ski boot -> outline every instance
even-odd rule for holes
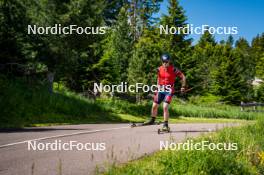
[[[150,125],[154,125],[155,124],[155,120],[153,118],[151,119],[150,120],[143,123],[142,125],[145,126]]]
[[[158,134],[165,133],[169,133],[170,131],[170,127],[169,129],[168,125],[162,125],[164,126],[160,129],[158,129]]]
[[[152,125],[156,124],[155,119],[151,118],[150,120],[143,123],[133,123],[135,122],[130,123],[130,125],[133,129],[133,127],[145,126]]]

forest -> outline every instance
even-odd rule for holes
[[[159,17],[153,17],[160,9],[161,0],[77,0],[73,1],[67,0],[41,0],[37,1],[25,0],[0,0],[0,46],[1,50],[0,57],[0,76],[5,79],[23,79],[34,85],[45,82],[56,83],[66,87],[72,91],[79,93],[86,92],[93,96],[93,83],[120,84],[120,82],[152,84],[156,84],[156,70],[160,65],[160,55],[165,52],[170,54],[174,65],[181,70],[186,76],[188,87],[193,89],[187,93],[186,97],[211,95],[219,97],[220,102],[238,104],[242,101],[264,101],[264,85],[255,86],[251,85],[255,77],[264,79],[264,33],[257,34],[249,41],[242,37],[235,41],[231,34],[228,39],[217,42],[211,32],[205,32],[196,43],[188,34],[160,34],[160,25],[171,27],[187,27],[188,19],[183,8],[177,0],[169,0],[168,14],[164,14]],[[28,34],[28,25],[33,25],[46,27],[57,25],[64,26],[74,25],[82,27],[105,27],[105,34],[80,34],[74,33],[70,35],[62,34]],[[128,94],[132,96],[146,96],[143,94]]]

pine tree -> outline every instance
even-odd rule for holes
[[[67,35],[62,38],[63,46],[68,49],[63,49],[66,53],[65,56],[68,56],[67,60],[62,68],[64,69],[61,71],[65,73],[63,79],[65,79],[68,86],[73,89],[77,91],[82,91],[85,89],[93,89],[93,83],[98,80],[97,74],[93,68],[93,65],[96,64],[102,55],[102,50],[101,43],[105,36],[103,35],[87,35],[85,34],[81,35],[75,34]],[[106,5],[104,0],[92,0],[88,1],[84,0],[77,0],[75,1],[70,1],[68,5],[68,10],[63,14],[59,15],[60,21],[64,21],[62,25],[76,24],[75,25],[84,27],[91,26],[103,26],[105,25],[103,13]],[[69,50],[68,54],[67,50]]]
[[[103,81],[109,83],[118,83],[127,81],[127,72],[129,61],[132,55],[132,50],[133,44],[131,36],[130,27],[128,23],[128,16],[127,11],[128,10],[123,7],[120,11],[118,18],[117,23],[114,28],[105,40],[104,53],[102,57],[99,61],[94,67],[97,71],[102,82]]]
[[[219,62],[217,68],[212,72],[213,82],[212,80],[211,92],[216,95],[221,96],[224,101],[238,104],[242,101],[246,101],[252,99],[252,87],[251,82],[254,76],[254,71],[252,71],[253,63],[250,59],[249,53],[246,53],[247,49],[249,50],[249,46],[245,39],[241,39],[236,42],[236,48],[232,48],[232,44],[230,42],[226,42],[226,44],[219,47],[223,50],[219,52],[218,59]]]
[[[257,35],[254,39],[253,37],[252,44],[252,56],[253,56],[256,63],[256,75],[257,77],[262,78],[264,79],[264,68],[263,70],[264,64],[264,57],[263,59],[264,55],[264,33],[260,34],[262,35]]]
[[[183,33],[183,31],[179,31],[179,33],[171,34],[172,33],[166,34],[164,34],[160,33],[160,41],[162,44],[162,52],[167,52],[171,55],[174,66],[180,69],[187,77],[187,85],[188,83],[190,87],[194,84],[191,83],[192,79],[191,71],[188,71],[188,69],[191,69],[190,65],[194,63],[191,57],[191,39],[187,39],[188,35]],[[164,27],[173,28],[179,29],[179,28],[188,26],[187,25],[187,17],[185,16],[185,12],[181,6],[180,5],[178,0],[171,0],[169,1],[168,10],[168,15],[163,15],[161,19],[160,25]],[[176,89],[179,88],[179,84],[176,83],[175,86]]]
[[[253,80],[255,75],[255,69],[256,65],[255,60],[252,54],[252,50],[247,40],[243,38],[239,38],[236,42],[235,45],[235,49],[241,56],[241,68],[243,65],[243,76],[245,76],[245,78],[249,80]]]
[[[128,4],[127,0],[105,0],[106,7],[104,8],[103,13],[104,20],[107,26],[111,26],[114,25],[117,20],[117,18],[121,8]]]
[[[259,55],[261,56],[257,58],[256,65],[256,69],[255,67],[256,71],[256,76],[262,79],[264,79],[264,53],[261,54],[263,55]]]
[[[220,48],[216,46],[216,43],[214,38],[207,30],[200,38],[198,42],[195,46],[193,50],[192,54],[190,58],[191,62],[186,66],[187,70],[187,78],[189,83],[191,87],[196,87],[193,92],[193,93],[200,94],[208,93],[209,90],[213,80],[212,79],[212,73],[217,67],[217,59],[216,54],[217,56]]]
[[[184,60],[181,56],[184,56],[184,50],[190,46],[191,41],[190,39],[186,39],[187,35],[182,32],[179,34],[164,34],[161,36],[164,40],[164,50],[170,53],[172,53],[173,57],[177,58],[179,60],[178,63]],[[185,13],[183,9],[179,4],[178,0],[170,0],[169,2],[168,11],[168,15],[163,16],[161,20],[161,25],[166,26],[166,24],[169,28],[173,27],[177,28],[182,27],[186,27],[187,25],[187,18],[184,13]]]
[[[129,19],[131,27],[131,31],[133,36],[133,40],[136,41],[137,41],[142,34],[145,28],[149,28],[150,27],[155,23],[157,22],[157,18],[155,18],[154,19],[153,14],[159,11],[160,6],[160,2],[162,2],[162,0],[133,0],[129,1],[130,6],[129,11]]]
[[[152,31],[145,31],[143,36],[139,39],[138,43],[136,43],[132,58],[131,59],[129,63],[128,76],[128,77],[129,84],[144,83],[142,84],[152,85],[156,85],[157,77],[157,69],[160,64],[161,44],[160,39],[157,34],[156,34]],[[138,100],[142,94],[143,93],[137,93],[137,94]],[[157,29],[156,32],[158,32]]]
[[[239,38],[239,39],[235,44],[234,54],[237,55],[237,59],[239,60],[239,68],[241,68],[237,71],[241,72],[239,74],[241,79],[241,83],[239,89],[239,90],[241,94],[242,100],[251,100],[253,97],[253,90],[252,81],[254,80],[255,74],[255,69],[256,65],[254,57],[252,56],[251,49],[247,40],[243,38]]]
[[[227,39],[226,44],[230,45],[232,48],[234,44],[234,39],[232,35],[229,35]]]
[[[210,31],[205,31],[205,32],[200,38],[198,42],[198,46],[202,48],[206,47],[207,44],[210,44],[214,46],[217,44],[213,35],[208,32]]]
[[[252,50],[251,55],[254,59],[255,63],[255,69],[256,77],[262,79],[263,81],[264,77],[264,41],[264,33],[260,34],[262,35],[257,35],[252,41]],[[256,100],[264,102],[264,83],[261,84],[261,85],[255,88]]]

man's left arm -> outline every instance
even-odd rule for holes
[[[186,87],[186,77],[185,76],[180,70],[176,69],[175,72],[176,76],[179,77],[180,77],[181,81],[181,92],[184,92]]]
[[[186,78],[184,74],[182,72],[180,77],[181,79],[181,86],[182,84],[181,88],[181,92],[184,92],[186,87]]]

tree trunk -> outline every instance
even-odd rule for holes
[[[140,103],[141,101],[141,95],[142,94],[138,93],[136,95],[136,103]]]
[[[53,72],[48,71],[47,76],[48,84],[48,88],[50,93],[53,93],[53,85],[55,73]]]

